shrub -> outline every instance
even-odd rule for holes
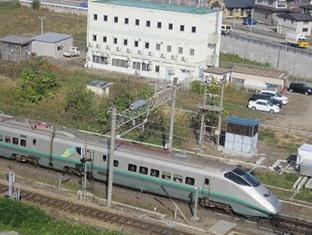
[[[40,0],[32,0],[32,8],[36,10],[39,10],[40,8]]]

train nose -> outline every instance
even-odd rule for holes
[[[268,208],[267,208],[270,214],[275,215],[279,214],[280,213],[282,208],[282,204],[275,195],[271,194],[271,195],[268,199],[269,204]]]

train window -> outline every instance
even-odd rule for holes
[[[5,142],[7,143],[11,143],[11,138],[7,136],[5,136]]]
[[[132,172],[136,172],[137,170],[137,166],[133,164],[128,164],[128,170]]]
[[[183,181],[183,176],[174,174],[173,179],[175,182],[182,183]]]
[[[238,175],[246,181],[251,185],[254,187],[256,187],[260,185],[260,182],[252,175],[246,171],[239,167],[238,167],[234,169],[233,172]]]
[[[159,172],[160,174],[159,170],[155,169],[151,169],[150,175],[155,177],[159,177]]]
[[[119,165],[119,161],[118,160],[114,160],[114,161],[113,163],[114,167],[118,167]]]
[[[208,178],[205,178],[205,185],[209,185],[210,183]]]
[[[26,147],[26,140],[25,139],[21,139],[20,144],[22,146]]]
[[[229,179],[230,180],[235,183],[239,184],[240,185],[247,186],[251,186],[248,183],[239,176],[235,174],[232,172],[228,172],[224,174],[225,178]]]
[[[140,166],[139,169],[139,173],[147,175],[148,171],[148,168],[146,167]]]
[[[193,185],[195,184],[195,179],[191,177],[186,177],[185,182],[186,184]]]
[[[162,172],[162,178],[166,180],[171,180],[171,173],[167,172]]]
[[[12,142],[14,145],[18,145],[19,143],[19,139],[14,137],[13,136]]]
[[[108,155],[104,154],[102,156],[103,161],[106,161],[107,160],[107,156]]]
[[[1,133],[0,138],[0,142],[4,141],[3,140],[3,135]]]
[[[33,139],[33,145],[36,145],[37,142],[36,139]]]

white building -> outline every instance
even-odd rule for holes
[[[110,0],[106,1],[89,1],[87,43],[88,49],[86,61],[86,66],[94,68],[103,69],[154,78],[171,79],[172,75],[176,76],[180,79],[184,79],[202,76],[202,70],[207,66],[218,66],[220,43],[220,32],[222,21],[222,13],[217,10],[206,8],[201,8],[182,6],[172,4],[149,2],[137,0],[132,1],[124,0]]]
[[[295,32],[299,34],[303,34],[306,36],[311,36],[312,34],[312,16],[308,15],[309,14],[295,13],[284,13],[286,14],[282,14],[278,15],[277,28],[277,33],[284,34],[288,32]]]

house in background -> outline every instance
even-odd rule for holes
[[[52,32],[48,32],[37,36],[33,38],[32,47],[33,53],[37,56],[46,56],[50,57],[57,58],[63,57],[63,53],[66,51],[69,51],[70,47],[74,46],[73,45],[73,37],[72,35],[57,33]]]
[[[203,71],[204,73],[204,78],[207,82],[208,81],[214,80],[218,82],[224,81],[228,83],[231,82],[231,70],[226,68],[218,67],[208,67]]]
[[[286,13],[278,15],[277,20],[277,33],[284,34],[288,32],[295,32],[299,34],[303,34],[306,36],[311,36],[312,34],[312,16],[307,14],[297,13]]]
[[[251,15],[253,10],[254,4],[253,0],[224,0],[223,17],[226,18],[243,18],[247,17]]]
[[[11,35],[0,39],[0,59],[7,60],[15,62],[19,62],[26,59],[30,58],[32,55],[32,43],[33,39],[28,37],[24,37]]]
[[[109,96],[109,90],[113,83],[105,82],[107,81],[97,80],[93,80],[87,85],[87,89],[93,92],[96,96],[101,97],[105,97]]]

